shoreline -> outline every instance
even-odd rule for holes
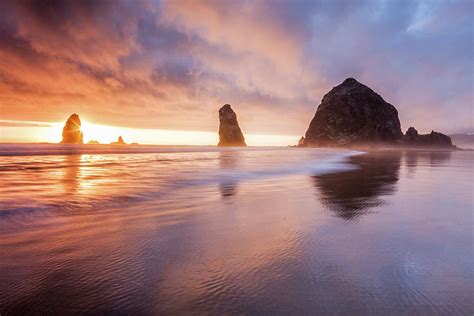
[[[418,147],[408,146],[351,146],[345,147],[341,146],[327,147],[319,147],[277,146],[257,146],[235,147],[224,147],[213,145],[162,145],[140,144],[71,144],[49,143],[0,143],[0,156],[29,156],[62,155],[103,154],[132,154],[155,153],[171,153],[179,151],[193,151],[200,148],[204,151],[212,152],[216,151],[220,152],[233,150],[246,151],[273,149],[279,148],[306,149],[332,150],[347,151],[359,151],[367,153],[374,152],[445,152],[464,151],[469,152],[474,150],[456,147],[450,148],[423,146]]]
[[[380,146],[380,147],[368,145],[366,146],[360,145],[362,146],[323,146],[319,147],[315,146],[291,146],[297,148],[309,148],[332,149],[337,149],[358,150],[370,152],[377,151],[450,151],[448,152],[457,151],[473,151],[474,149],[470,148],[462,148],[455,146],[446,148],[446,147],[421,146]]]

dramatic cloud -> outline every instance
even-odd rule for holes
[[[2,120],[61,121],[76,112],[96,123],[129,127],[213,131],[217,128],[217,110],[222,104],[229,103],[236,109],[243,129],[249,133],[302,135],[324,93],[350,75],[372,87],[398,108],[404,129],[414,125],[422,132],[432,128],[446,132],[473,130],[473,74],[474,2],[470,1],[296,1],[156,1],[124,0],[120,1],[70,0],[22,1],[0,1],[0,114]]]

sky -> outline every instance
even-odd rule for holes
[[[372,88],[398,109],[403,131],[413,125],[421,132],[440,131],[446,133],[473,132],[474,30],[474,0],[444,1],[324,0],[254,1],[220,0],[213,1],[103,0],[20,0],[0,2],[0,141],[60,141],[60,129],[71,113],[78,113],[89,129],[84,128],[85,139],[115,140],[119,134],[129,137],[124,141],[145,143],[212,144],[217,142],[218,109],[228,102],[237,113],[240,126],[251,145],[295,143],[305,132],[324,94],[348,77],[353,77]]]

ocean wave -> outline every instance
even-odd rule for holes
[[[18,144],[0,144],[0,156],[33,156],[56,155],[71,155],[94,154],[128,154],[151,153],[164,153],[209,152],[217,152],[229,150],[229,148],[218,147],[214,146],[173,146],[151,145],[114,145],[100,144],[98,145],[84,144]],[[238,149],[241,151],[254,151],[271,150],[276,147],[247,147]]]
[[[229,154],[239,162],[246,161],[247,164],[232,166],[219,165],[220,156],[204,157],[195,154],[185,159],[180,156],[175,159],[150,157],[137,164],[130,164],[126,160],[97,162],[97,160],[68,164],[63,162],[56,165],[41,161],[36,167],[34,161],[26,166],[22,165],[15,171],[10,163],[4,172],[21,174],[26,181],[25,175],[42,169],[45,173],[56,168],[72,168],[76,169],[87,168],[88,172],[81,176],[82,183],[86,188],[92,183],[105,179],[107,186],[85,195],[80,192],[72,194],[66,192],[50,195],[50,189],[41,191],[27,198],[17,194],[13,197],[15,202],[2,203],[2,217],[24,213],[44,212],[46,210],[61,210],[62,214],[65,210],[80,209],[84,211],[97,211],[127,204],[170,201],[177,199],[189,189],[210,186],[233,186],[240,183],[307,174],[312,175],[320,175],[351,170],[358,168],[349,162],[350,158],[364,153],[357,151],[344,151],[292,149],[274,150],[271,155],[256,153],[241,154],[242,150],[226,150],[225,155]],[[54,186],[55,178],[48,178],[46,183]],[[25,186],[40,185],[40,182],[27,182]],[[163,163],[167,164],[164,173],[157,170],[163,167]],[[110,171],[110,167],[115,171],[111,174],[103,174]],[[121,182],[109,182],[110,178]],[[169,148],[175,151],[183,149]],[[196,152],[199,148],[191,148]],[[60,185],[68,185],[67,181]],[[16,185],[22,185],[16,180]]]

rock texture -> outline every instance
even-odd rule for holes
[[[76,114],[72,114],[68,119],[65,124],[63,128],[62,136],[62,140],[61,143],[68,144],[83,144],[83,134],[81,130],[81,122],[79,116]]]
[[[388,103],[378,94],[353,78],[348,78],[341,84],[335,87],[328,93],[323,98],[321,103],[318,107],[315,115],[305,135],[303,146],[342,146],[356,144],[386,142],[395,142],[403,137],[398,116],[398,112],[394,106]]]
[[[245,140],[241,130],[238,123],[236,113],[234,112],[229,104],[226,104],[220,108],[219,113],[219,119],[220,123],[219,128],[219,141],[218,146],[246,146]]]
[[[431,147],[450,148],[454,148],[450,137],[444,134],[437,132],[433,131],[429,134],[418,134],[418,131],[414,127],[410,127],[407,131],[405,135],[401,140],[400,143],[404,145],[411,146],[426,146]]]

